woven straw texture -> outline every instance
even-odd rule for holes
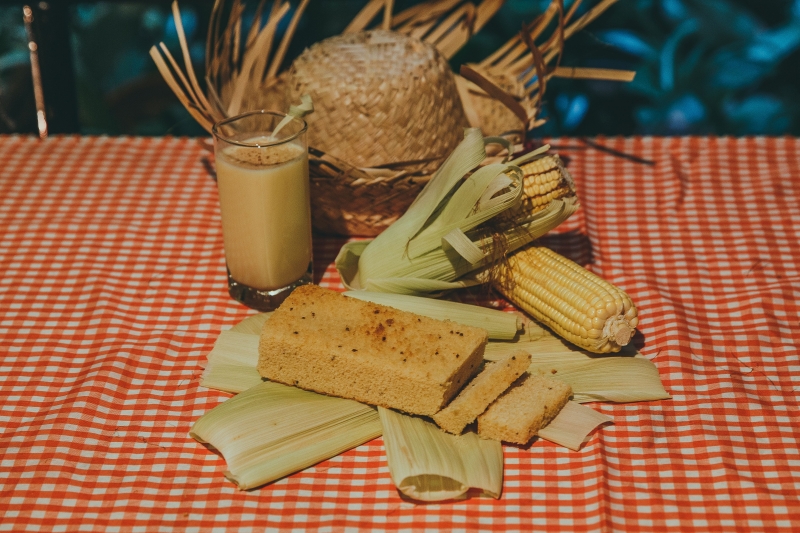
[[[524,137],[524,125],[517,116],[499,101],[474,86],[461,92],[462,104],[466,107],[470,107],[475,116],[476,126],[480,127],[483,133],[488,136],[495,136],[502,135],[517,143],[522,141]],[[524,97],[525,89],[517,78],[499,73],[493,72],[487,74],[497,85],[519,99]]]
[[[309,145],[358,167],[377,167],[394,163],[423,160],[449,155],[463,137],[463,128],[468,124],[462,108],[451,69],[434,47],[417,39],[389,31],[377,30],[333,37],[311,46],[293,62],[289,76],[292,101],[298,101],[301,94],[312,94],[316,111],[307,117],[309,124]]]
[[[225,460],[186,435],[195,419],[231,395],[198,387],[204,361],[219,333],[253,313],[228,298],[217,193],[207,168],[208,152],[194,139],[56,137],[44,142],[29,137],[0,137],[0,421],[0,531],[214,532],[235,531],[511,531],[655,531],[797,531],[800,514],[800,399],[800,180],[800,139],[776,139],[597,139],[598,149],[568,138],[551,141],[569,161],[583,208],[546,242],[627,291],[640,308],[641,328],[633,342],[657,367],[672,400],[626,404],[590,404],[616,422],[597,431],[578,453],[538,440],[528,447],[505,446],[504,490],[499,501],[472,493],[467,500],[417,505],[399,496],[390,479],[381,438],[253,492],[240,492],[224,478]],[[342,290],[332,261],[345,239],[315,238],[315,278],[323,286]]]
[[[403,214],[421,191],[444,158],[439,158],[430,163],[401,165],[401,169],[359,169],[342,160],[323,153],[309,147],[309,169],[311,185],[312,219],[314,228],[322,233],[331,234],[363,236],[376,236]]]
[[[246,110],[258,110],[262,109],[285,113],[291,104],[288,93],[288,72],[284,72],[273,80],[258,89],[245,92],[243,97],[241,109]]]

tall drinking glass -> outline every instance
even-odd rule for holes
[[[273,138],[272,131],[287,115],[266,111],[254,111],[220,121],[213,128],[217,180],[220,202],[225,256],[227,265],[229,293],[236,300],[252,308],[263,311],[275,310],[295,287],[312,282],[312,256],[308,154],[306,140],[307,125],[303,119],[293,118]]]

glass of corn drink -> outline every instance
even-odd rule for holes
[[[312,282],[312,254],[308,160],[306,138],[307,124],[303,119],[263,110],[250,112],[220,121],[213,128],[216,172],[220,203],[225,256],[227,265],[229,294],[236,300],[251,308],[267,311],[277,308],[295,287]],[[275,128],[283,121],[284,125],[274,134]]]

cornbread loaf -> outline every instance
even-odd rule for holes
[[[301,388],[421,415],[432,415],[446,405],[480,368],[487,339],[486,330],[421,316],[353,298],[313,285],[306,285],[296,289],[268,319],[260,337],[258,371],[262,377]]]
[[[466,426],[472,422],[525,372],[531,363],[531,355],[523,350],[518,350],[493,363],[487,363],[485,367],[459,394],[451,403],[433,416],[434,421],[444,430],[454,434],[460,434]]]
[[[478,418],[478,434],[487,438],[524,445],[543,427],[547,425],[560,411],[566,404],[572,393],[571,387],[562,381],[537,374],[526,373],[506,392],[499,398],[482,414]]]

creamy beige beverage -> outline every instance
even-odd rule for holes
[[[226,147],[216,155],[217,180],[221,207],[223,238],[227,265],[232,278],[240,283],[257,289],[268,290],[283,288],[301,278],[307,270],[312,257],[307,150],[291,142],[278,145],[255,148],[231,145]],[[248,144],[270,141],[267,137],[260,137],[247,140]]]

